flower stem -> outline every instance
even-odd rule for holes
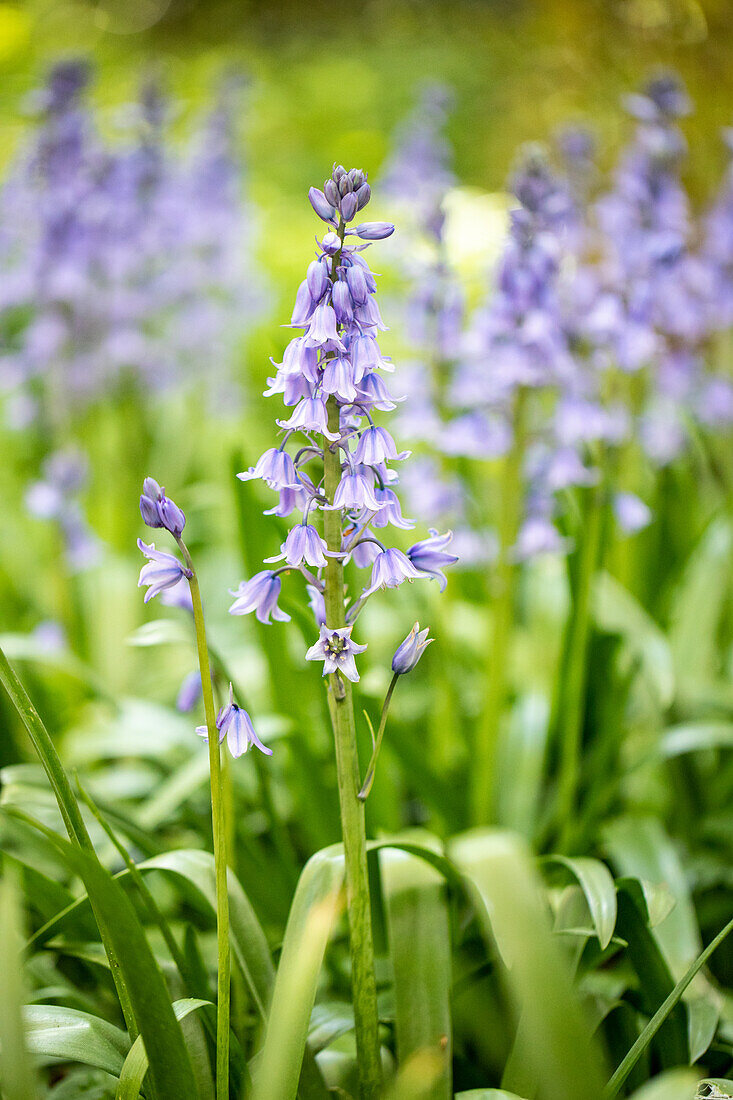
[[[360,776],[351,683],[336,673],[329,676],[329,704],[334,734],[341,819],[345,860],[356,1041],[361,1100],[374,1100],[381,1092],[381,1067],[371,911],[366,845],[365,806],[359,799]],[[343,563],[339,558],[329,557],[325,575],[326,625],[334,630],[346,624],[344,596]],[[327,497],[332,502],[341,476],[341,464],[338,448],[331,449],[324,437],[324,486]],[[325,537],[330,551],[337,552],[341,550],[341,517],[339,511],[325,510],[324,515]],[[327,402],[329,432],[339,431],[339,407],[333,396]]]
[[[358,796],[361,801],[365,801],[369,794],[373,783],[377,760],[380,750],[386,726],[386,722],[391,699],[400,674],[394,673],[386,694],[382,708],[379,727],[374,743],[372,755],[363,784]]]
[[[561,848],[568,848],[575,825],[575,807],[580,771],[580,752],[586,693],[588,640],[590,629],[593,583],[599,560],[603,519],[603,488],[598,484],[587,489],[580,542],[576,584],[569,619],[557,720],[559,737],[558,819],[562,830]]]
[[[182,540],[177,539],[190,573],[188,580],[192,599],[197,648],[208,737],[217,909],[217,1013],[216,1100],[229,1100],[230,981],[229,916],[227,882],[227,843],[224,801],[222,795],[222,769],[210,664],[199,583],[188,550]]]
[[[511,556],[518,534],[522,512],[522,469],[525,449],[527,393],[524,387],[520,387],[515,396],[513,412],[513,441],[504,461],[500,491],[498,526],[499,543],[498,556],[494,576],[495,583],[486,693],[483,714],[479,724],[473,771],[472,824],[489,824],[493,814],[495,793],[495,768],[498,738],[506,692],[508,664],[514,608],[517,567]]]

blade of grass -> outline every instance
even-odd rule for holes
[[[661,1027],[679,1002],[685,991],[698,973],[722,942],[733,930],[733,918],[724,927],[700,954],[674,988],[645,1027],[610,1079],[605,1091],[606,1100],[610,1100],[618,1094],[624,1082],[635,1065]]]

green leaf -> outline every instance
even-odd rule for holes
[[[604,828],[604,837],[613,862],[622,875],[664,884],[670,889],[676,903],[668,916],[655,928],[655,935],[673,973],[678,976],[697,955],[701,946],[700,935],[687,877],[674,846],[657,819],[632,815],[616,818]]]
[[[666,638],[658,626],[629,591],[608,573],[603,573],[597,579],[595,592],[596,608],[596,621],[605,631],[622,635],[630,653],[640,664],[643,674],[656,696],[656,701],[661,709],[666,709],[672,702],[675,692],[675,676],[672,655]]]
[[[386,848],[379,854],[394,979],[395,1016],[398,1064],[403,1067],[414,1054],[429,1054],[434,1056],[430,1084],[421,1094],[428,1100],[451,1100],[452,1033],[450,1001],[451,976],[450,933],[444,878],[437,871],[415,856],[402,851]]]
[[[139,1036],[128,1052],[119,1076],[119,1081],[114,1100],[138,1100],[139,1095],[148,1066],[148,1060],[142,1036]],[[175,1001],[172,1007],[177,1020],[182,1021],[186,1016],[202,1007],[211,1005],[211,1001],[190,998]]]
[[[545,1100],[583,1100],[601,1094],[604,1077],[601,1059],[593,1038],[590,1024],[573,990],[569,967],[558,942],[550,930],[548,915],[542,902],[542,892],[528,852],[518,837],[500,832],[478,830],[458,837],[449,848],[455,862],[471,884],[476,912],[485,937],[496,944],[508,967],[503,977],[518,1017],[520,1013],[530,1041],[524,1045],[523,1056],[541,1084]]]
[[[195,1098],[198,1092],[179,1023],[175,1019],[165,983],[134,908],[122,887],[101,865],[94,854],[77,849],[40,824],[39,829],[54,843],[67,865],[84,883],[98,919],[106,929],[129,996],[135,1020],[144,1039],[150,1062],[151,1083],[156,1096],[176,1095]]]
[[[695,1071],[687,1069],[675,1069],[664,1073],[647,1082],[632,1094],[631,1100],[691,1100],[695,1087],[698,1082],[698,1076]]]
[[[599,860],[586,857],[571,858],[561,855],[548,855],[543,862],[559,864],[567,869],[579,884],[586,898],[600,946],[604,950],[609,945],[615,928],[617,911],[616,887],[612,876],[606,865]]]
[[[341,846],[336,845],[316,853],[307,863],[299,879],[288,919],[261,1053],[253,1067],[253,1100],[292,1100],[296,1095],[320,970],[333,924],[342,905],[341,897],[344,875],[344,861]]]
[[[710,998],[703,996],[698,996],[687,999],[686,1004],[688,1019],[688,1039],[690,1063],[695,1064],[709,1048],[714,1038],[720,1016],[719,1008]]]
[[[19,907],[14,878],[7,876],[0,884],[0,972],[2,979],[0,986],[0,1083],[3,1095],[9,1100],[36,1100],[38,1093],[34,1069],[29,1056],[22,1012],[24,989]]]
[[[29,1005],[24,1010],[26,1037],[29,1050],[45,1059],[82,1063],[118,1076],[130,1049],[130,1041],[127,1033],[105,1020],[91,1014],[62,1006],[50,1005]]]

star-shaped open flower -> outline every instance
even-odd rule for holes
[[[355,655],[364,651],[368,646],[358,644],[352,641],[351,636],[353,627],[333,628],[321,625],[319,639],[306,653],[306,660],[320,660],[324,661],[323,675],[339,672],[353,682],[357,682],[359,678],[354,659]]]

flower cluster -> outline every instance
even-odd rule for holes
[[[274,561],[285,560],[278,569],[263,571],[240,586],[230,610],[234,615],[255,612],[262,623],[289,618],[278,606],[282,573],[297,568],[309,581],[309,596],[322,635],[307,657],[324,660],[324,672],[339,670],[352,681],[358,678],[353,656],[362,650],[351,639],[352,626],[365,601],[380,588],[394,588],[406,581],[434,577],[444,586],[442,568],[457,559],[446,550],[452,536],[434,533],[405,551],[385,545],[377,535],[390,526],[404,531],[414,525],[403,516],[394,487],[399,479],[391,464],[408,458],[408,452],[399,451],[389,431],[374,421],[374,413],[393,410],[396,406],[383,377],[395,369],[379,348],[378,334],[385,329],[376,300],[376,281],[362,253],[369,243],[392,235],[394,227],[386,222],[352,222],[372,197],[365,172],[336,165],[322,189],[310,188],[310,203],[327,228],[298,291],[290,324],[303,332],[290,341],[265,394],[281,394],[290,415],[277,421],[284,434],[279,447],[267,450],[252,468],[238,476],[243,480],[259,478],[278,494],[278,504],[270,511],[282,517],[299,512],[299,522],[293,527]],[[347,611],[347,626],[328,625],[323,597],[324,575],[330,557],[371,570],[370,578]],[[340,516],[340,544],[329,547],[315,519],[328,511]],[[329,498],[322,475],[327,454],[339,456],[340,478]],[[292,456],[286,448],[296,433],[303,438]]]
[[[193,150],[185,157],[170,154],[166,133],[167,105],[154,83],[144,85],[139,102],[118,116],[124,139],[113,145],[102,141],[84,97],[92,74],[84,61],[65,61],[53,67],[45,87],[33,100],[38,117],[30,148],[24,147],[0,190],[0,324],[6,338],[0,363],[0,391],[8,393],[10,419],[19,426],[41,416],[53,425],[64,421],[80,405],[128,378],[138,379],[147,390],[195,379],[203,356],[224,371],[255,303],[241,289],[253,284],[246,276],[249,224],[241,195],[241,165],[235,150],[232,122],[237,106],[231,81],[224,85],[216,108],[197,133]],[[214,373],[212,393],[225,382]],[[234,333],[231,318],[237,317],[238,332]]]

